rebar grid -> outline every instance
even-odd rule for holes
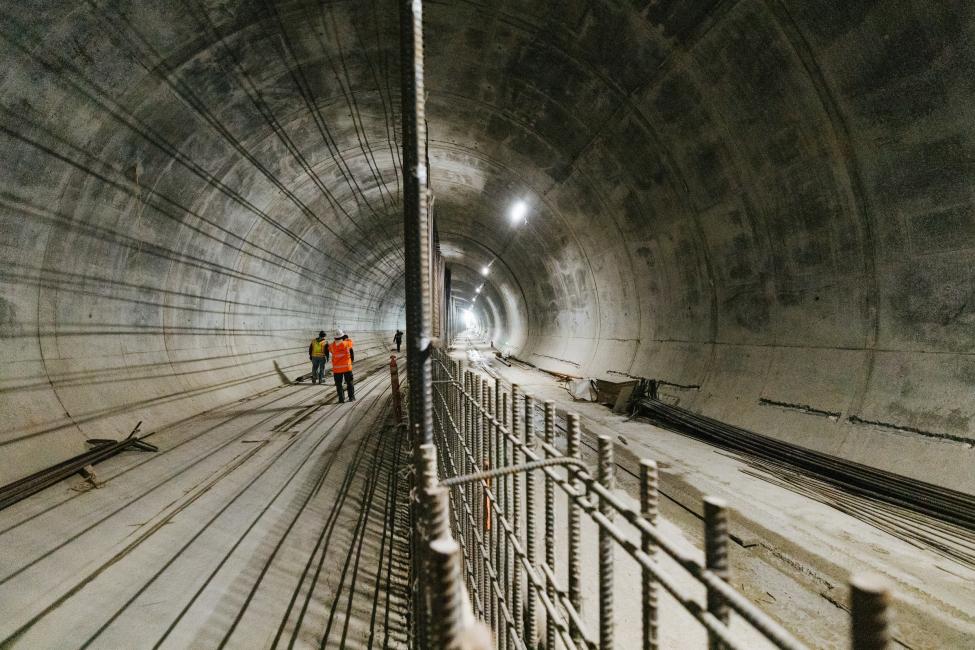
[[[546,562],[529,561],[528,553],[514,537],[514,529],[498,504],[497,496],[486,479],[477,481],[475,503],[485,508],[469,517],[468,528],[474,535],[476,559],[483,572],[480,580],[475,580],[481,593],[490,591],[489,598],[504,615],[496,618],[489,613],[484,618],[491,621],[493,630],[497,632],[499,617],[506,627],[513,624],[492,547],[489,527],[503,529],[504,540],[528,574],[530,590],[541,603],[545,614],[546,647],[555,647],[559,639],[565,647],[612,647],[611,583],[612,543],[616,542],[642,564],[651,562],[610,520],[615,511],[632,524],[641,516],[611,494],[610,469],[606,469],[601,483],[588,472],[580,470],[563,477],[545,465],[544,461],[557,460],[560,454],[554,443],[554,404],[546,404],[545,441],[540,444],[541,457],[493,417],[487,381],[468,371],[473,385],[480,388],[480,394],[466,392],[454,376],[453,381],[440,379],[435,390],[435,400],[438,405],[450,404],[443,388],[461,393],[461,400],[481,423],[482,431],[499,430],[502,436],[531,461],[542,461],[525,476],[530,480],[538,469],[545,473]],[[590,516],[600,529],[600,609],[601,615],[599,641],[595,641],[583,621],[582,614],[571,600],[567,591],[558,585],[555,574],[554,486],[561,488],[572,504]],[[680,594],[658,567],[645,567],[655,579],[667,582],[668,591],[713,634],[732,648],[744,647],[732,639],[726,625],[693,600]],[[435,439],[439,447],[445,448],[448,438],[465,439],[449,409],[438,408]],[[490,465],[490,448],[464,446],[463,452],[472,468]],[[702,571],[706,570],[668,544],[672,556],[682,565],[691,563]],[[527,645],[530,635],[519,636],[505,633],[516,646]],[[438,354],[436,368],[444,375],[449,375],[450,368]],[[457,477],[452,458],[446,469],[446,477]],[[793,644],[777,643],[778,647],[797,648],[804,646],[793,640]],[[534,518],[528,510],[526,524],[534,529]],[[600,464],[611,469],[612,459],[607,457]],[[533,400],[528,396],[525,403],[531,408]],[[603,442],[604,454],[608,454],[609,445]],[[766,623],[773,627],[777,625],[769,619]],[[469,511],[466,501],[461,509]],[[534,419],[525,417],[526,425]]]
[[[599,463],[595,473],[579,458],[581,434],[578,417],[570,414],[565,457],[555,445],[555,407],[550,401],[544,405],[544,439],[535,438],[534,398],[513,385],[508,392],[497,378],[493,386],[483,377],[438,351],[434,356],[434,442],[440,454],[441,484],[450,491],[452,533],[458,538],[469,609],[492,628],[495,648],[537,648],[538,625],[543,625],[545,648],[613,648],[613,571],[615,549],[620,549],[640,565],[643,648],[658,647],[658,590],[662,588],[704,627],[711,647],[746,648],[746,642],[728,626],[732,611],[778,648],[803,648],[802,644],[728,584],[728,509],[719,499],[706,499],[705,561],[704,565],[663,535],[658,527],[657,474],[654,461],[642,461],[640,510],[632,508],[614,493],[612,441],[604,437],[599,439]],[[593,617],[582,596],[579,576],[582,516],[586,516],[598,527],[599,617]],[[662,568],[659,553],[665,554],[707,590],[706,603],[679,588],[671,570]],[[555,488],[565,497],[569,524],[566,554],[559,555],[555,518]],[[538,505],[544,517],[544,562],[539,559],[536,543]],[[617,516],[637,530],[637,540],[621,530],[612,520]],[[537,505],[535,476],[540,471],[544,479],[544,501]],[[875,627],[888,621],[873,609],[868,619]],[[564,569],[568,586],[560,586],[558,575]],[[881,631],[868,635],[873,640],[886,638]],[[565,566],[556,566],[559,557],[566,557]]]

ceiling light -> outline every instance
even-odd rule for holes
[[[512,207],[509,214],[510,220],[512,225],[519,225],[527,220],[528,206],[524,201],[517,201]]]
[[[490,273],[490,269],[489,266],[483,266],[481,269],[481,274],[486,277]]]
[[[483,285],[480,286],[475,289],[475,291],[478,295],[479,294],[481,293],[483,286]]]

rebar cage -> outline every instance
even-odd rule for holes
[[[413,645],[424,648],[539,648],[623,648],[614,635],[614,573],[617,557],[628,556],[639,568],[641,648],[659,647],[658,595],[663,589],[706,631],[709,648],[747,648],[756,632],[776,648],[804,648],[803,644],[729,584],[728,508],[719,498],[704,498],[704,562],[664,534],[658,524],[657,464],[648,459],[640,462],[640,506],[632,507],[615,489],[613,441],[607,437],[598,437],[598,465],[593,469],[581,459],[582,433],[578,416],[568,413],[563,452],[557,447],[555,403],[539,404],[519,387],[471,370],[442,350],[433,352],[433,399],[434,443],[417,445],[413,542],[415,560]],[[888,640],[885,590],[854,584],[854,648],[885,648]],[[582,599],[582,558],[583,530],[596,531],[598,599]],[[673,566],[691,577],[698,590],[686,588],[687,577],[674,575]],[[555,529],[558,513],[564,514],[568,529]],[[752,628],[751,637],[743,634],[743,626]]]

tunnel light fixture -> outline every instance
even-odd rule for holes
[[[485,277],[489,275],[490,271],[490,265],[486,265],[488,266],[483,266],[481,269],[481,275]]]
[[[475,289],[476,294],[480,294],[484,285],[482,284]]]
[[[528,207],[527,202],[519,200],[511,207],[509,214],[510,221],[513,226],[521,225],[527,221]]]

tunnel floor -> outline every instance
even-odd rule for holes
[[[385,363],[362,364],[355,403],[337,404],[334,386],[288,385],[201,415],[151,436],[158,453],[128,452],[96,466],[100,489],[84,490],[79,476],[0,512],[0,610],[0,646],[25,648],[58,647],[405,647],[406,637],[407,507],[405,481],[397,469],[407,449],[389,422],[390,382]]]

